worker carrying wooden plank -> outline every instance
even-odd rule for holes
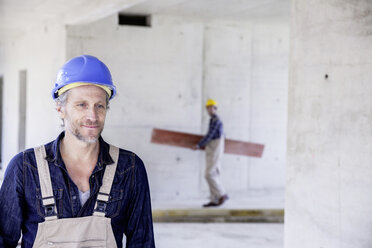
[[[217,102],[212,99],[208,99],[206,103],[206,109],[210,117],[208,133],[192,148],[196,150],[205,147],[206,155],[206,161],[205,178],[208,184],[210,192],[210,201],[202,206],[204,207],[213,207],[222,205],[229,198],[223,185],[220,178],[221,166],[221,162],[224,151],[224,145],[225,139],[223,127],[223,123],[222,122],[217,114]]]
[[[221,164],[222,157],[224,152],[237,155],[256,157],[261,157],[265,145],[228,139],[225,140],[225,137],[223,129],[223,124],[217,114],[217,103],[215,100],[209,99],[206,104],[206,109],[211,118],[210,119],[208,132],[205,136],[160,129],[153,129],[151,140],[152,143],[163,144],[194,149],[194,150],[205,149],[206,153],[206,164],[205,175],[210,191],[210,202],[202,206],[206,207],[213,207],[222,205],[229,198],[220,180]]]

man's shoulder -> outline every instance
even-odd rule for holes
[[[19,152],[15,155],[13,157],[10,161],[9,164],[18,163],[19,163],[27,161],[27,157],[33,154],[34,152],[34,148],[29,148],[24,150],[20,152]]]
[[[123,166],[128,169],[129,168],[135,167],[138,166],[143,166],[143,162],[141,159],[135,152],[121,148],[119,148],[119,159],[118,164],[119,166]]]
[[[26,149],[22,151],[18,154],[15,156],[22,154],[25,156],[33,155],[35,151],[35,148],[42,146],[44,146],[47,151],[50,149],[54,141],[50,141],[50,142],[44,144],[40,144],[36,146],[28,148],[26,148]]]
[[[20,166],[22,165],[26,165],[26,167],[31,167],[34,169],[36,169],[37,168],[35,162],[35,156],[34,149],[39,146],[35,146],[37,147],[28,148],[18,153],[13,157],[9,163],[10,166],[14,166],[16,165]],[[47,157],[49,154],[49,149],[50,149],[53,142],[48,142],[50,143],[44,144],[44,145],[47,151]],[[43,145],[38,145],[41,146]]]
[[[136,157],[137,155],[133,152],[129,150],[122,148],[113,144],[107,143],[107,145],[118,148],[119,150],[119,158],[126,157]],[[107,150],[106,150],[107,152],[109,151]]]
[[[23,166],[26,165],[28,165],[26,166],[33,164],[29,161],[32,161],[33,152],[33,148],[29,148],[27,149],[17,153],[18,154],[14,155],[7,165],[6,170],[6,174],[15,173],[19,173],[23,170]]]
[[[212,118],[212,121],[215,122],[222,122],[219,116],[218,115],[214,115]]]
[[[115,144],[105,142],[103,138],[101,136],[100,138],[100,143],[101,147],[103,150],[103,159],[108,162],[110,160],[107,156],[109,152],[109,147],[112,146],[119,148],[119,158],[117,166],[117,170],[121,171],[122,173],[130,171],[130,170],[135,168],[144,167],[142,160],[139,157],[135,152],[122,148],[119,146]],[[111,160],[113,159],[112,157]]]
[[[134,151],[127,150],[123,148],[117,147],[119,148],[119,152],[120,156],[137,156],[136,153],[132,152]]]

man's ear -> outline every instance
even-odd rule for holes
[[[62,107],[60,103],[57,102],[56,105],[56,109],[61,119],[64,119],[65,115],[65,111],[64,107]]]

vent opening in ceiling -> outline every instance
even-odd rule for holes
[[[151,16],[149,15],[133,14],[129,14],[119,13],[119,25],[128,25],[135,26],[150,27],[151,25]]]

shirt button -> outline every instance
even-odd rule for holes
[[[71,197],[73,198],[74,201],[76,198],[76,196]]]

